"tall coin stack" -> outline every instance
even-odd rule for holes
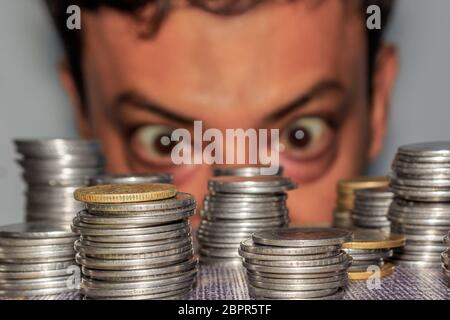
[[[254,234],[251,239],[245,240],[241,243],[239,254],[244,258],[243,263],[247,271],[247,276],[249,292],[252,297],[258,299],[315,299],[324,300],[341,299],[348,281],[347,271],[351,263],[351,258],[341,248],[342,244],[352,240],[352,232],[337,229],[303,228],[293,228],[259,232]]]
[[[378,188],[387,187],[389,183],[389,179],[386,177],[362,177],[350,180],[340,180],[337,185],[337,203],[336,208],[333,213],[333,226],[337,228],[351,229],[353,227],[352,214],[352,210],[354,209],[355,195],[356,190],[372,188]]]
[[[184,299],[194,285],[197,272],[197,260],[194,256],[190,225],[188,218],[195,213],[196,203],[194,198],[189,194],[177,192],[174,186],[169,184],[147,184],[145,185],[105,185],[82,188],[75,192],[75,198],[88,204],[86,210],[79,212],[72,225],[73,230],[82,236],[75,243],[77,263],[82,266],[82,276],[81,291],[85,298],[92,299]]]
[[[241,265],[241,259],[238,253],[239,244],[244,239],[249,237],[252,233],[269,229],[287,227],[289,222],[289,215],[286,205],[287,191],[295,188],[295,184],[289,179],[277,176],[240,177],[235,176],[212,177],[209,181],[209,192],[204,201],[203,211],[201,212],[202,218],[198,232],[198,236],[200,259],[202,263],[233,263]]]
[[[384,232],[376,231],[359,230],[354,232],[354,240],[343,244],[343,250],[349,254],[353,260],[352,265],[349,269],[349,280],[366,280],[373,276],[375,271],[379,271],[380,278],[386,277],[391,275],[395,272],[395,267],[391,263],[387,262],[393,255],[393,249],[403,247],[405,244],[405,239],[404,235],[388,234]]]
[[[388,218],[389,207],[392,202],[394,195],[387,187],[382,188],[375,188],[363,189],[355,191],[355,199],[354,208],[352,211],[352,216],[353,224],[356,228],[361,229],[376,230],[390,233],[390,222]]]
[[[447,235],[444,239],[444,242],[447,247],[447,250],[443,252],[441,256],[442,262],[443,263],[442,266],[444,275],[447,280],[449,285],[450,285],[450,230]]]
[[[102,174],[104,170],[104,162],[98,142],[88,140],[63,139],[51,139],[47,140],[15,140],[16,150],[21,154],[22,158],[17,160],[23,169],[23,177],[28,187],[26,193],[26,203],[26,221],[35,221],[60,222],[70,224],[76,212],[82,209],[83,205],[73,200],[73,192],[79,187],[87,185],[90,177]]]
[[[108,174],[96,176],[91,178],[88,184],[92,186],[98,185],[115,184],[141,184],[164,183],[173,183],[173,179],[170,174],[162,173],[154,173],[142,174],[132,173],[130,174]]]
[[[390,186],[396,197],[391,205],[389,215],[393,232],[405,234],[407,241],[403,249],[394,251],[394,260],[396,264],[414,267],[434,267],[439,268],[441,264],[441,253],[446,249],[442,240],[450,228],[450,142],[433,142],[401,146],[398,150],[392,165],[392,170]]]
[[[214,168],[213,173],[214,176],[240,176],[247,177],[260,176],[265,174],[262,170],[264,167],[258,166],[218,166]],[[277,172],[273,175],[279,176],[283,176],[283,167],[279,166]]]
[[[73,273],[70,267],[75,265],[73,244],[77,237],[68,226],[48,223],[28,223],[11,225],[0,227],[0,296],[11,298],[27,298],[44,295],[49,297],[77,291],[79,285],[70,279]]]

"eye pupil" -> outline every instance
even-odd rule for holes
[[[172,141],[167,134],[160,134],[155,140],[154,144],[154,148],[158,153],[163,154],[169,154],[171,153],[174,146],[175,146],[175,142]]]
[[[301,127],[293,127],[289,133],[289,141],[292,146],[298,148],[303,148],[309,145],[309,144],[311,140],[311,136],[307,130],[305,128]]]

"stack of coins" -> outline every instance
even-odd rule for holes
[[[366,280],[373,276],[375,271],[379,271],[380,277],[386,277],[392,275],[395,270],[393,264],[386,262],[393,256],[393,249],[403,247],[405,244],[406,239],[403,235],[389,234],[378,231],[354,231],[354,239],[350,242],[344,243],[343,250],[349,254],[353,260],[352,265],[349,269],[349,280]]]
[[[254,232],[276,228],[286,227],[289,222],[288,210],[286,206],[286,191],[295,188],[295,184],[287,178],[275,176],[241,177],[233,176],[214,177],[209,180],[209,192],[204,201],[203,211],[201,212],[202,218],[198,233],[200,259],[201,263],[234,263],[241,264],[241,259],[238,253],[239,244],[243,239],[247,238]]]
[[[390,232],[390,222],[388,218],[389,207],[392,202],[394,195],[393,193],[389,191],[387,187],[382,188],[375,188],[363,189],[355,191],[355,199],[354,208],[352,211],[352,220],[355,227],[359,229],[363,229],[376,230],[386,232]]]
[[[28,187],[26,194],[27,202],[26,210],[27,212],[26,221],[34,221],[61,222],[69,225],[76,212],[82,209],[82,205],[73,199],[73,193],[76,188],[87,185],[90,177],[102,174],[104,170],[104,161],[101,154],[99,145],[95,141],[68,139],[52,139],[48,140],[15,140],[16,148],[23,158],[16,160],[24,170],[23,177]]]
[[[12,298],[43,296],[49,296],[76,291],[79,284],[73,282],[72,273],[71,266],[75,266],[73,244],[77,237],[68,226],[46,223],[29,223],[11,225],[0,227],[0,296]]]
[[[194,256],[190,225],[187,219],[195,213],[196,201],[190,194],[178,193],[173,185],[165,184],[148,184],[146,185],[105,185],[82,188],[75,191],[75,199],[87,203],[87,209],[80,212],[74,220],[71,228],[81,236],[75,244],[77,263],[82,266],[82,274],[81,293],[88,299],[172,299],[184,298],[191,290],[196,278],[197,268],[197,260]]]
[[[356,179],[339,181],[337,185],[337,204],[333,214],[333,226],[337,228],[343,228],[350,229],[353,227],[352,216],[352,210],[354,209],[355,195],[356,190],[372,188],[380,188],[387,187],[389,183],[389,179],[386,177],[362,177]]]
[[[444,275],[450,286],[450,230],[447,235],[444,239],[444,243],[447,247],[447,250],[443,252],[441,256],[442,262],[443,263],[442,266]]]
[[[257,166],[218,166],[214,168],[213,173],[214,176],[239,176],[248,177],[259,176],[264,175],[264,171],[261,170],[265,167]],[[274,175],[279,176],[283,176],[283,167],[279,166],[278,169]]]
[[[394,251],[394,261],[398,264],[414,267],[433,267],[440,268],[441,262],[441,254],[445,249],[442,240],[450,228],[450,142],[434,142],[400,146],[392,165],[391,188],[396,197],[390,208],[389,215],[393,232],[406,234],[407,242],[403,249]]]
[[[90,179],[89,185],[93,186],[97,185],[116,184],[141,184],[164,183],[173,183],[173,179],[170,174],[162,173],[158,173],[140,174],[133,173],[129,174],[110,174],[97,176]]]
[[[255,233],[251,239],[245,240],[241,243],[239,254],[243,257],[243,264],[247,271],[247,276],[249,292],[253,298],[262,299],[340,299],[343,295],[343,290],[348,282],[347,270],[351,264],[351,258],[341,248],[342,244],[352,240],[352,232],[338,229],[304,228],[293,228],[291,229],[280,229]]]

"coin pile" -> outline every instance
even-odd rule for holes
[[[218,166],[214,168],[213,173],[214,176],[239,176],[248,177],[259,176],[264,175],[264,171],[261,170],[265,167],[257,166]],[[273,175],[279,176],[283,176],[283,167],[279,166],[277,172]]]
[[[401,146],[398,150],[392,165],[392,170],[390,186],[396,197],[389,210],[389,216],[392,232],[405,234],[407,240],[405,248],[394,251],[394,260],[397,264],[414,267],[434,267],[439,268],[441,264],[441,254],[445,249],[442,240],[450,228],[450,142],[431,142]]]
[[[209,194],[205,197],[201,221],[198,233],[200,259],[201,263],[234,263],[241,264],[241,259],[238,252],[240,242],[255,232],[269,229],[287,227],[289,220],[288,210],[286,206],[287,191],[295,188],[295,184],[289,179],[277,176],[240,177],[235,176],[212,177],[209,181]]]
[[[375,188],[363,189],[355,191],[355,199],[354,208],[352,211],[352,215],[353,225],[357,228],[362,229],[377,230],[385,232],[390,232],[390,222],[388,218],[389,207],[392,202],[394,195],[387,187],[382,188]]]
[[[403,247],[406,239],[403,235],[389,234],[378,231],[359,230],[354,232],[354,238],[351,242],[343,243],[343,250],[349,254],[353,260],[352,265],[349,269],[349,273],[348,275],[350,280],[366,280],[373,276],[375,271],[379,271],[380,277],[386,277],[392,275],[395,270],[394,265],[386,261],[393,256],[393,249]]]
[[[386,177],[362,177],[350,180],[340,180],[337,185],[337,201],[336,208],[333,213],[333,227],[340,228],[350,229],[353,227],[352,214],[352,210],[354,209],[355,195],[355,191],[362,189],[379,188],[387,187],[389,183],[389,179]]]
[[[443,252],[441,256],[442,262],[443,263],[442,266],[444,275],[450,285],[450,230],[447,235],[444,239],[444,242],[447,247],[447,250]]]
[[[177,192],[174,186],[169,184],[147,184],[145,185],[105,185],[82,188],[75,192],[75,198],[86,203],[87,209],[78,213],[72,224],[72,229],[82,237],[75,242],[76,258],[77,263],[82,266],[82,274],[81,293],[88,299],[180,299],[187,296],[195,282],[197,271],[197,260],[194,256],[190,225],[188,218],[195,213],[196,203],[194,198],[189,194]]]
[[[59,294],[77,291],[77,283],[73,283],[72,278],[71,266],[75,266],[73,244],[77,237],[68,226],[48,223],[27,223],[0,227],[0,296],[11,298],[42,296],[54,296]]]
[[[84,207],[73,199],[73,192],[79,187],[87,185],[90,177],[104,173],[104,161],[101,155],[100,146],[95,141],[87,140],[63,139],[50,139],[48,140],[15,140],[16,150],[23,156],[17,161],[23,169],[23,178],[27,185],[26,198],[26,221],[37,221],[60,222],[69,224],[77,211]]]
[[[133,173],[129,174],[110,174],[95,176],[90,179],[89,185],[93,186],[97,185],[114,184],[140,184],[163,183],[167,183],[171,184],[173,182],[173,178],[170,174],[162,173],[156,173],[140,174]]]
[[[341,250],[342,244],[352,240],[352,233],[347,230],[314,228],[286,228],[259,232],[241,243],[239,252],[243,259],[243,264],[247,272],[247,276],[249,292],[252,297],[258,299],[321,299],[329,300],[342,298],[346,286],[348,282],[347,270],[351,264],[351,259],[348,254]]]

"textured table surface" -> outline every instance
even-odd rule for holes
[[[441,270],[429,269],[411,269],[398,267],[394,275],[387,278],[381,279],[380,286],[375,289],[370,289],[365,281],[351,282],[345,292],[344,300],[450,300],[450,288],[448,287]],[[240,267],[214,266],[201,266],[196,286],[190,297],[191,300],[236,300],[249,299],[244,270]],[[67,300],[80,299],[79,294],[66,294],[54,297],[35,297],[32,299],[48,299]]]

